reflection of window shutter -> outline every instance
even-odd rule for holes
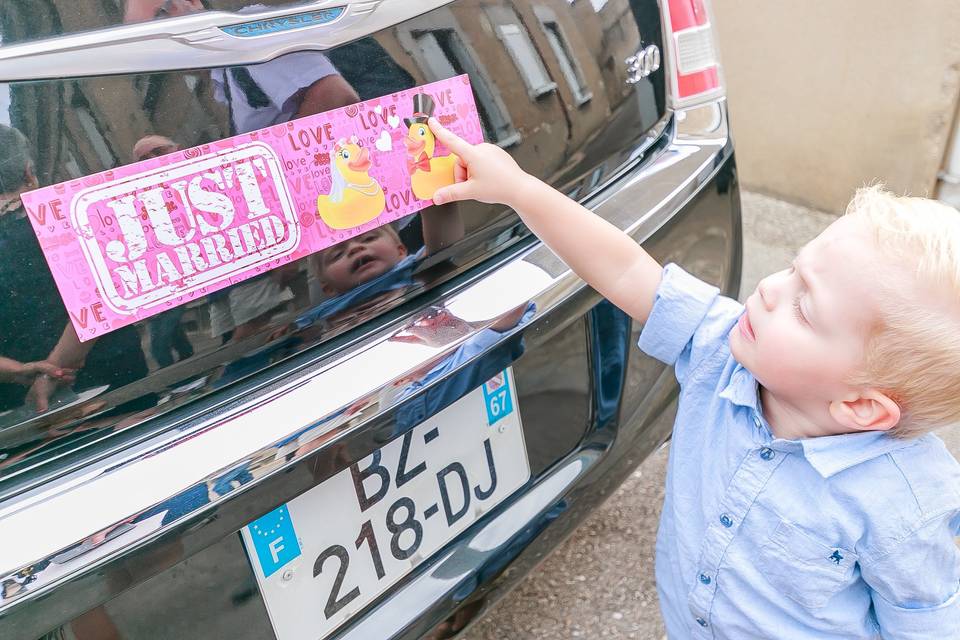
[[[448,59],[445,53],[440,46],[434,32],[425,32],[417,36],[417,43],[423,56],[423,59],[434,79],[439,79],[448,78],[457,75],[456,70]]]
[[[514,61],[533,97],[537,97],[553,89],[555,85],[550,79],[539,55],[526,33],[516,24],[502,24],[497,27],[498,33]]]
[[[517,135],[511,123],[482,73],[457,32],[452,29],[440,29],[418,33],[415,37],[423,62],[433,80],[437,80],[465,73],[469,75],[477,100],[477,105],[484,127],[487,139],[493,142],[500,142]]]
[[[485,76],[479,72],[464,45],[456,33],[451,31],[448,35],[448,46],[460,62],[465,71],[470,75],[472,85],[485,115],[489,121],[489,125],[494,131],[496,140],[502,140],[512,133],[512,127],[496,100],[487,83]]]
[[[578,106],[589,100],[590,96],[581,73],[578,68],[565,39],[556,22],[543,22],[546,34],[555,55],[558,61],[566,82],[573,92],[576,101]]]

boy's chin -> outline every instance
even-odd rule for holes
[[[735,326],[728,336],[728,344],[732,357],[743,367],[756,377],[756,373],[754,369],[755,358],[750,348],[751,344],[746,341]]]
[[[747,366],[743,359],[746,355],[745,351],[746,351],[743,337],[740,333],[738,326],[734,325],[734,326],[727,335],[728,344],[731,354],[740,364]]]

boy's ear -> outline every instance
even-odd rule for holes
[[[860,390],[856,396],[831,402],[829,410],[834,420],[850,432],[861,431],[886,431],[893,428],[899,423],[901,416],[901,411],[898,403],[884,393],[874,389]]]

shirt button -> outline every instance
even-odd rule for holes
[[[696,617],[696,622],[702,627],[707,628],[708,624],[706,620],[700,617]]]
[[[760,450],[760,456],[763,460],[770,461],[775,455],[775,451],[767,447],[765,447]]]
[[[722,514],[720,517],[720,521],[723,526],[727,528],[731,527],[733,523],[732,519],[726,514]]]
[[[753,421],[756,427],[759,428],[763,425],[760,419],[757,415],[753,415]]]
[[[707,585],[711,584],[711,579],[708,575],[701,573],[699,576],[699,580],[702,584]]]

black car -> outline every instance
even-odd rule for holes
[[[522,166],[630,234],[661,262],[673,261],[735,296],[742,270],[739,191],[720,70],[705,0],[326,0],[294,3],[229,0],[2,0],[0,15],[0,638],[452,638],[512,587],[589,515],[647,455],[668,438],[677,388],[672,371],[635,350],[640,327],[585,285],[506,208],[474,202],[429,207],[295,260],[267,262],[256,276],[181,296],[123,326],[113,327],[100,313],[110,296],[44,235],[44,226],[81,229],[77,207],[35,208],[22,195],[40,187],[93,188],[130,163],[199,158],[234,136],[291,130],[301,118],[463,76],[469,80],[484,139],[507,149]],[[316,224],[315,193],[298,204],[301,225]],[[75,308],[72,288],[97,294]],[[157,285],[129,270],[129,286]],[[140,224],[134,198],[123,224]],[[124,251],[106,248],[119,265]],[[417,112],[433,107],[418,97]]]

